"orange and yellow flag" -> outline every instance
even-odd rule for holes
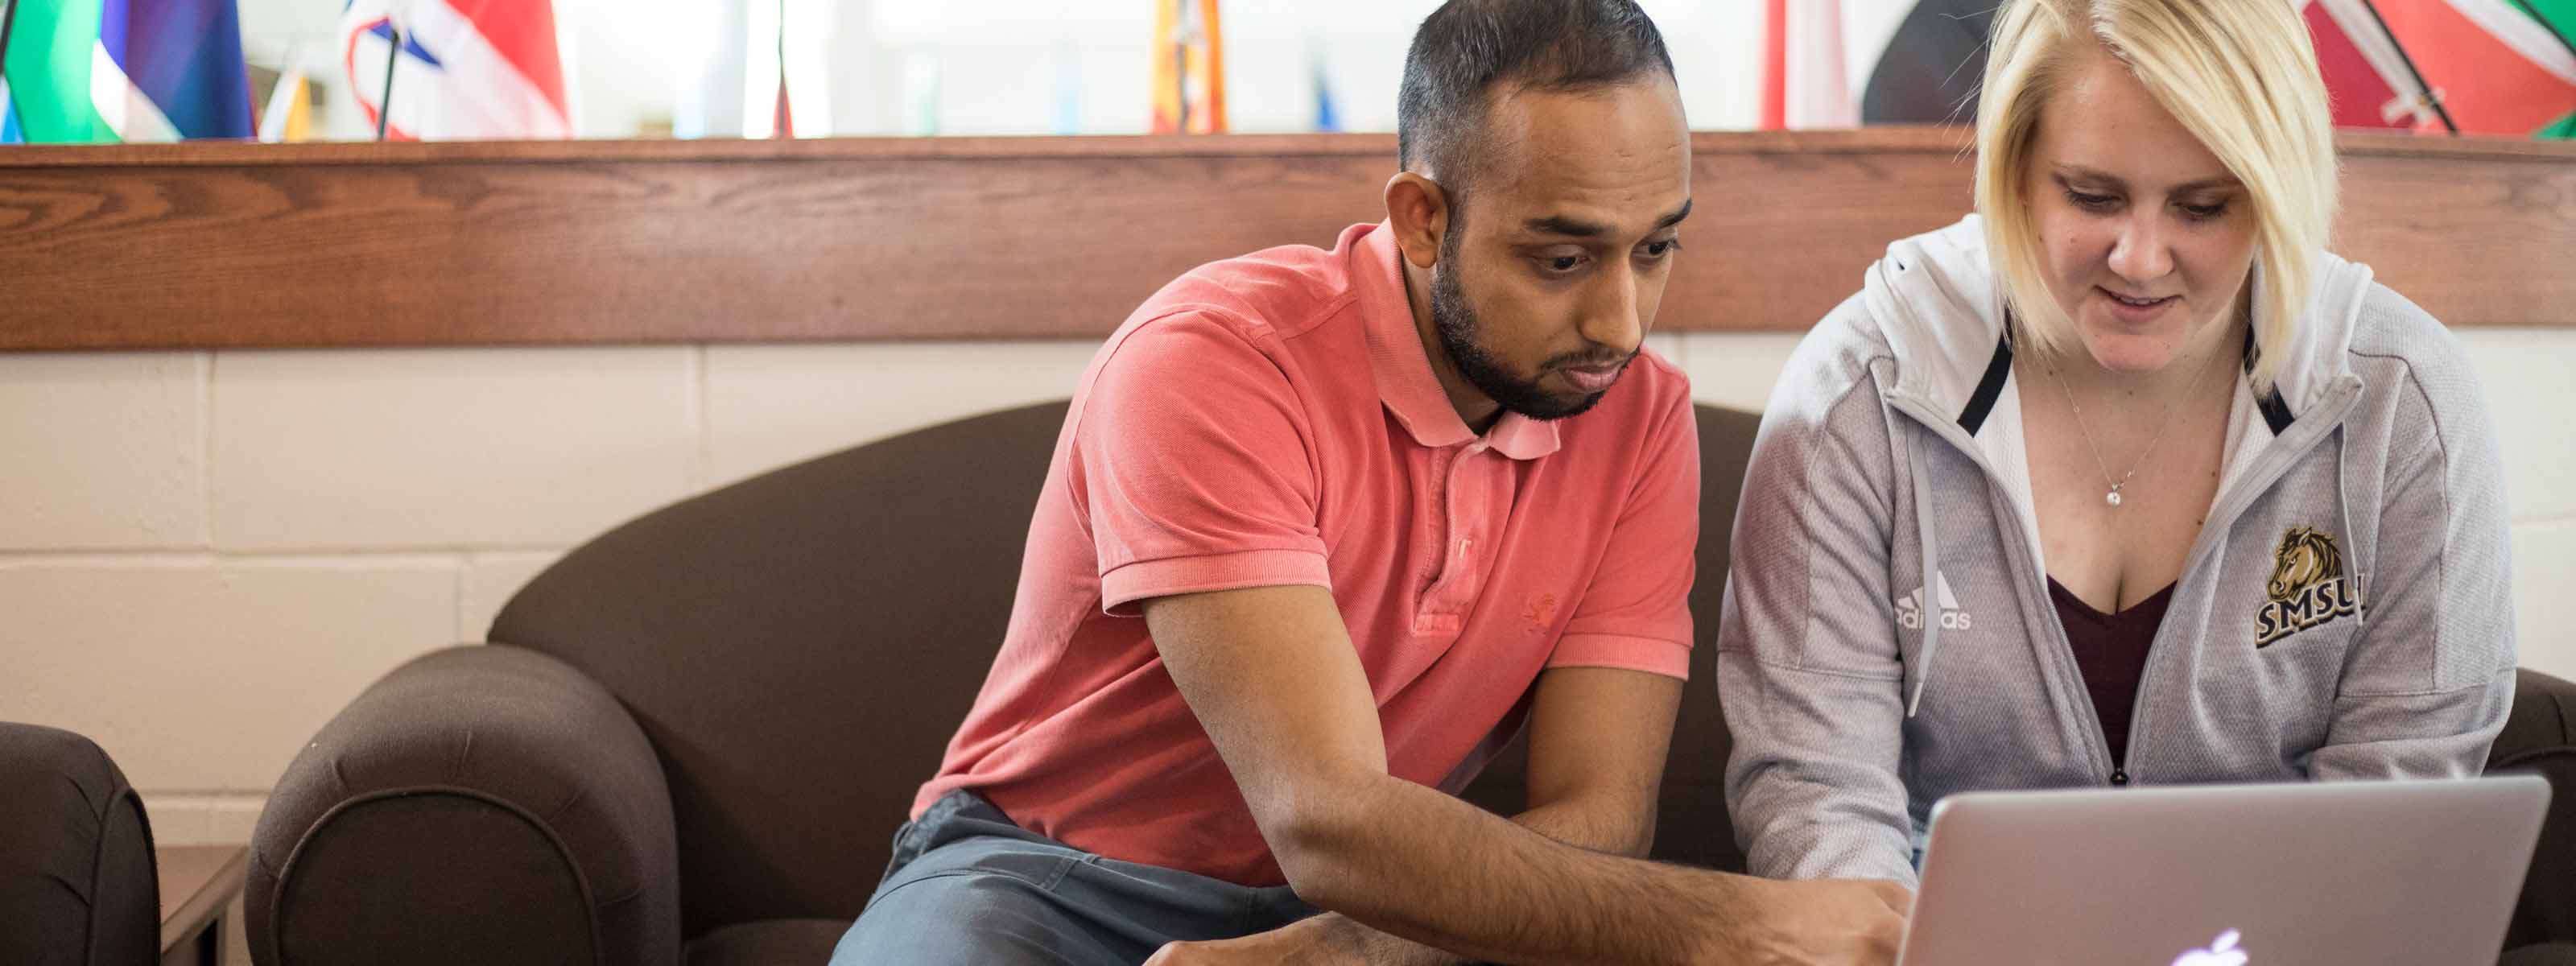
[[[1153,133],[1222,133],[1226,131],[1221,46],[1217,0],[1153,0],[1157,5],[1155,41],[1153,45]]]

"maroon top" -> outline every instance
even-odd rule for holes
[[[2104,614],[2094,609],[2053,579],[2048,580],[2051,596],[2097,714],[2115,769],[2124,769],[2135,698],[2154,637],[2170,601],[2174,586],[2170,585],[2116,615]]]

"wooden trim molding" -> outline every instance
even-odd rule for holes
[[[22,146],[0,149],[0,350],[643,343],[874,339],[1100,337],[1167,280],[1196,264],[1282,243],[1328,244],[1344,225],[1380,219],[1379,188],[1395,170],[1393,137],[1376,134],[1141,137]],[[1858,288],[1861,271],[1891,240],[1951,222],[1970,206],[1968,134],[1955,128],[1873,128],[1848,131],[1695,134],[1695,211],[1657,326],[1664,331],[1800,331]],[[2454,326],[2576,325],[2576,144],[2346,134],[2344,208],[2335,247]]]

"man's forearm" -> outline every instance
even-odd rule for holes
[[[1623,848],[1644,837],[1639,829],[1617,829],[1579,809],[1533,819],[1556,827],[1537,829],[1508,822],[1434,790],[1389,777],[1354,790],[1346,804],[1355,817],[1300,862],[1323,905],[1374,929],[1466,956],[1526,962],[1676,962],[1700,950],[1707,935],[1733,917],[1736,877],[1607,855],[1544,837],[1549,830],[1588,840],[1609,831]],[[1316,870],[1331,881],[1315,889]]]
[[[1624,801],[1575,799],[1552,803],[1511,816],[1511,822],[1552,840],[1589,851],[1641,858],[1651,844],[1654,820],[1651,810],[1640,815]],[[1452,966],[1466,961],[1458,955],[1368,927],[1340,913],[1325,913],[1308,927],[1324,931],[1332,945],[1352,952],[1358,960],[1377,966]]]

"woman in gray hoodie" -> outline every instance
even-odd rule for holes
[[[1779,877],[1879,877],[1912,887],[1920,836],[1935,800],[1966,790],[2473,775],[2509,710],[2514,662],[2504,503],[2493,433],[2468,364],[2444,327],[2358,266],[2324,251],[2337,191],[2330,116],[2307,33],[2292,4],[2271,0],[2015,0],[1997,19],[1978,108],[1977,215],[1891,246],[1858,293],[1821,322],[1794,355],[1767,410],[1743,491],[1719,640],[1718,681],[1734,742],[1727,797],[1753,873]]]

